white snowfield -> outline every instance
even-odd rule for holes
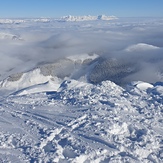
[[[5,97],[2,96],[0,103],[0,158],[1,162],[72,162],[76,163],[95,162],[103,163],[108,162],[163,162],[163,156],[162,145],[163,141],[163,121],[162,116],[163,110],[163,84],[161,83],[154,85],[142,82],[136,82],[129,85],[126,90],[110,81],[105,81],[100,84],[96,85],[91,84],[74,80],[65,80],[59,87],[57,92],[55,86],[55,81],[51,81],[21,90]]]
[[[100,16],[96,17],[88,16],[77,17],[73,16],[69,16],[62,19],[51,19],[47,18],[29,19],[0,19],[0,163],[163,163],[163,54],[163,18],[122,18],[111,20],[106,16]],[[100,21],[105,19],[109,19],[109,21]]]

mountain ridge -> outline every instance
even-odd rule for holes
[[[0,18],[0,24],[18,24],[16,25],[20,24],[33,22],[31,23],[49,23],[55,21],[73,21],[71,22],[76,21],[87,21],[100,20],[104,20],[106,21],[118,19],[116,16],[109,16],[103,15],[93,16],[89,15],[83,16],[77,16],[67,15],[69,16],[64,16],[57,18],[40,18],[42,17],[38,18]]]
[[[64,21],[89,21],[98,20],[102,20],[106,21],[118,19],[116,16],[109,16],[103,15],[93,16],[89,15],[85,16],[75,16],[70,15],[62,17],[61,16],[61,20]]]

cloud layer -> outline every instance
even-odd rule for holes
[[[123,80],[127,81],[140,80],[151,82],[163,81],[163,67],[162,69],[163,61],[163,31],[162,27],[163,23],[163,19],[154,19],[120,19],[112,21],[75,22],[59,22],[37,23],[39,22],[31,23],[13,24],[11,25],[1,24],[0,37],[0,75],[1,73],[0,79],[3,79],[13,73],[28,71],[33,68],[42,63],[51,63],[56,61],[59,59],[74,55],[80,55],[85,53],[90,54],[97,53],[100,57],[108,59],[115,59],[128,65],[133,64],[133,66],[139,67],[139,70],[124,77]]]

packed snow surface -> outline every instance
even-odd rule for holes
[[[65,18],[67,20],[43,18],[37,19],[0,19],[0,104],[0,163],[94,163],[163,163],[163,157],[163,55],[163,38],[162,31],[163,19],[150,18],[140,19],[117,19],[106,21],[96,21],[108,18],[104,16],[92,17],[76,17],[70,16]],[[92,20],[90,21],[80,21],[82,20]]]
[[[161,90],[163,90],[161,83],[155,86],[147,83],[140,82],[128,86],[127,90],[109,81],[105,81],[97,85],[81,82],[74,80],[65,80],[57,91],[55,91],[54,81],[44,87],[41,85],[36,85],[31,89],[27,88],[11,94],[6,97],[1,96],[0,107],[0,124],[1,128],[0,143],[0,155],[1,161],[10,162],[75,162],[73,163],[82,162],[139,162],[163,162],[162,146],[163,140],[163,121],[162,116],[163,110],[163,96]],[[36,88],[41,93],[36,93]]]

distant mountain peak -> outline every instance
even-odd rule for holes
[[[61,20],[64,21],[84,21],[99,20],[110,20],[117,19],[117,17],[115,16],[109,16],[103,15],[93,16],[89,15],[83,16],[75,16],[70,15],[62,17],[61,16]]]

